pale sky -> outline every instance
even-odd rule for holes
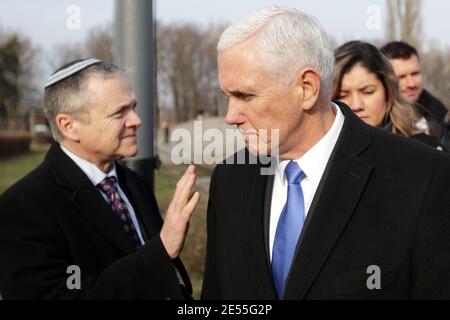
[[[341,0],[337,1],[327,0],[304,1],[300,0],[225,0],[221,1],[213,0],[157,0],[156,5],[156,17],[164,22],[184,21],[195,22],[206,26],[212,22],[232,22],[254,10],[275,4],[295,7],[302,11],[315,15],[320,20],[327,31],[339,44],[345,41],[358,38],[364,40],[379,39],[384,37],[385,0]],[[0,30],[9,31],[18,31],[30,37],[34,43],[47,50],[51,49],[56,44],[79,42],[83,39],[90,28],[97,25],[103,25],[113,20],[114,12],[114,0],[39,0],[35,1],[25,0],[0,0]],[[423,10],[424,38],[426,43],[433,39],[438,39],[441,45],[450,47],[450,27],[445,25],[450,11],[450,0],[423,0]],[[68,15],[67,10],[72,5],[77,5],[81,10],[81,30],[69,30],[67,26]],[[379,10],[381,22],[381,29],[368,29],[367,24],[373,11],[367,12],[373,6]]]
[[[384,39],[384,20],[386,15],[385,0],[317,0],[313,1],[297,0],[221,0],[156,0],[156,18],[164,23],[183,22],[193,22],[206,26],[211,23],[228,22],[233,22],[255,10],[276,4],[283,6],[290,6],[315,16],[319,19],[326,30],[338,45],[354,39],[369,40]],[[0,0],[0,32],[18,32],[30,38],[34,45],[42,49],[42,70],[39,75],[44,79],[50,71],[49,62],[54,57],[56,45],[81,43],[91,28],[100,25],[104,25],[113,22],[115,0]],[[423,22],[424,28],[423,37],[426,48],[432,39],[436,39],[441,46],[450,48],[450,28],[446,23],[450,9],[450,0],[423,0]],[[67,25],[71,13],[67,11],[74,5],[80,10],[80,29],[71,30]],[[372,28],[367,27],[368,21],[379,21],[378,27]]]

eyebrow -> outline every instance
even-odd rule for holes
[[[123,104],[118,106],[111,112],[110,116],[111,116],[119,112],[121,112],[131,107],[133,108],[137,106],[138,105],[138,101],[135,99],[134,99],[128,104]]]
[[[413,74],[411,75],[420,74],[421,72],[420,68],[419,70],[417,70],[409,72],[403,73],[398,76],[400,78],[408,76],[408,75]]]
[[[357,89],[360,90],[365,90],[371,88],[376,88],[376,86],[372,84],[359,88]],[[338,91],[342,92],[346,92],[346,93],[350,92],[350,90],[346,90],[341,88],[342,89]]]
[[[241,90],[236,90],[228,92],[225,92],[223,89],[222,91],[223,93],[228,96],[233,96],[237,97],[242,96],[255,96],[256,94],[256,92],[251,91],[247,92],[239,91]]]
[[[364,90],[374,88],[376,88],[376,86],[371,84],[369,85],[367,85],[359,89],[360,90]]]

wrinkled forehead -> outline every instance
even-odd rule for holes
[[[258,46],[255,46],[251,41],[244,41],[234,46],[221,51],[218,56],[218,61],[219,83],[223,90],[230,91],[234,91],[240,89],[244,89],[248,87],[252,87],[263,81],[267,81],[271,79],[262,62],[260,51]]]
[[[136,101],[136,96],[128,80],[120,74],[116,74],[107,76],[97,75],[92,75],[87,78],[86,84],[89,97],[89,108],[95,108],[98,106],[106,110],[135,103]]]

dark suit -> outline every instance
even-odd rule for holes
[[[183,299],[185,292],[177,279],[174,264],[180,272],[187,286],[187,293],[191,292],[190,282],[182,265],[178,259],[172,262],[166,252],[159,236],[162,221],[153,193],[146,183],[130,170],[118,164],[116,165],[119,182],[134,208],[147,244],[136,251],[112,210],[88,178],[70,158],[55,144],[48,153],[44,162],[34,171],[4,193],[0,198],[0,291],[4,299]],[[70,274],[65,273],[70,265],[80,266],[81,272],[81,290],[68,290],[66,282]]]
[[[446,126],[446,118],[449,111],[440,100],[435,97],[425,89],[424,89],[419,97],[418,101],[417,101],[419,113],[427,120],[430,132],[431,135],[436,137],[437,139],[445,148],[450,150],[450,141],[448,135],[448,130]]]
[[[285,299],[397,299],[420,298],[450,298],[450,158],[414,141],[370,127],[362,122],[345,105],[340,105],[345,117],[345,123],[316,193],[304,226],[285,291]],[[208,238],[205,274],[202,297],[206,299],[278,299],[272,280],[269,256],[269,224],[273,177],[260,175],[261,165],[222,165],[216,167],[212,178],[208,214]],[[372,265],[379,266],[381,271],[381,290],[368,290],[367,281],[374,273],[366,270]]]

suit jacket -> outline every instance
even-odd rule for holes
[[[329,161],[305,222],[285,289],[285,299],[399,299],[422,298],[450,298],[450,157],[417,142],[366,125],[354,115],[347,106],[339,104],[345,116],[345,123],[335,148]],[[273,177],[260,175],[262,164],[222,165],[216,167],[212,178],[208,211],[208,233],[207,254],[202,299],[278,299],[272,280],[269,254],[269,224]],[[374,287],[379,279],[382,288]]]
[[[441,101],[435,97],[425,89],[424,89],[418,99],[417,104],[418,110],[421,115],[424,116],[428,123],[429,129],[431,135],[436,137],[440,143],[444,145],[447,149],[449,142],[447,138],[446,118],[449,111]]]
[[[136,211],[147,244],[138,250],[134,247],[124,231],[122,225],[100,193],[76,164],[55,144],[51,148],[42,164],[35,170],[4,193],[0,198],[0,291],[4,299],[183,299],[185,296],[177,278],[175,267],[179,270],[186,285],[188,296],[191,292],[191,286],[185,270],[180,260],[171,261],[159,237],[162,221],[152,190],[144,181],[129,169],[117,163],[117,172],[120,184]],[[68,290],[67,280],[74,273],[67,273],[67,267],[77,265],[81,272],[81,290]]]

